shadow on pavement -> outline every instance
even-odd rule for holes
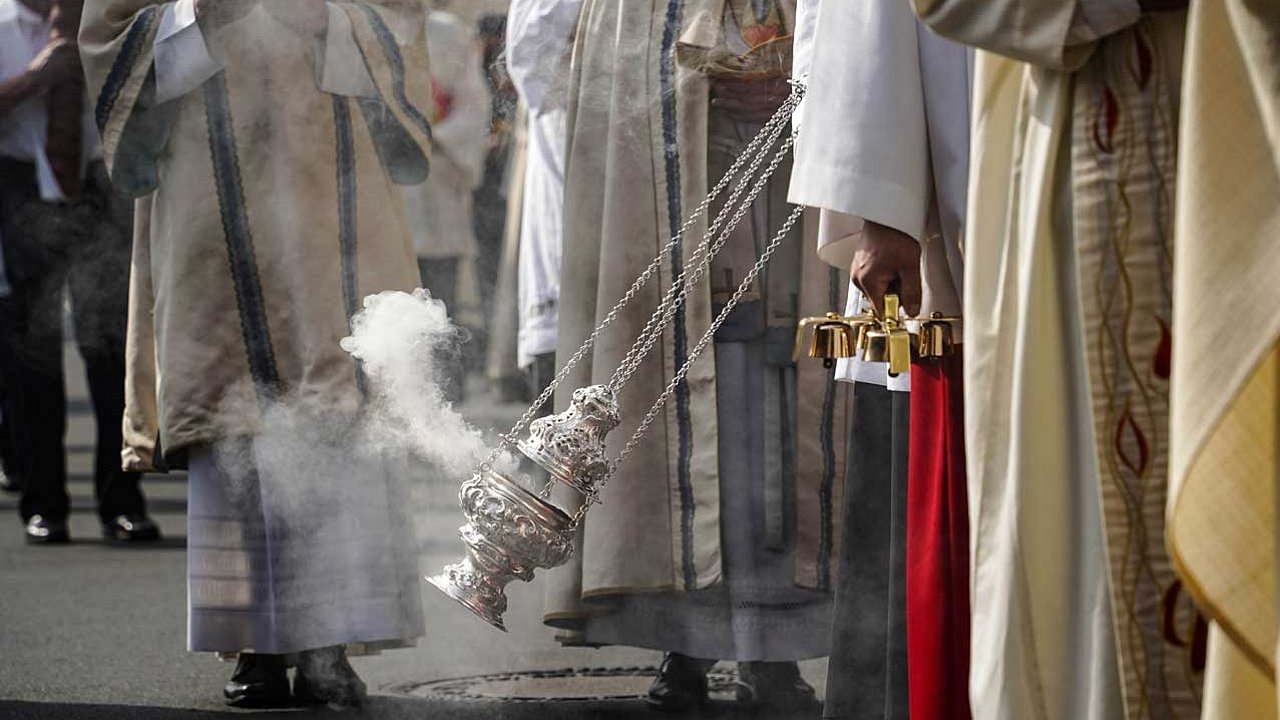
[[[705,718],[719,720],[815,720],[822,715],[817,708],[801,713],[782,713],[713,705],[701,712],[682,714],[655,713],[636,701],[519,703],[438,701],[375,695],[362,710],[307,709],[262,711],[187,709],[130,705],[51,703],[0,700],[0,716],[8,720],[233,720],[298,720],[340,718],[370,718],[381,720],[567,720],[690,720]]]

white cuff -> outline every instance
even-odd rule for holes
[[[154,43],[154,63],[156,86],[156,102],[161,103],[181,97],[198,87],[223,69],[224,62],[220,49],[207,43],[200,26],[196,22],[193,0],[179,0],[164,7]]]
[[[359,47],[355,39],[350,19],[344,11],[333,3],[326,3],[328,11],[328,24],[322,48],[317,57],[318,66],[319,86],[322,91],[337,95],[363,97],[376,97],[378,93]]]
[[[1139,21],[1141,14],[1141,9],[1137,0],[1077,0],[1076,8],[1067,36],[1067,45],[1078,45],[1093,42],[1119,31]]]

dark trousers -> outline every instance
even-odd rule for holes
[[[0,358],[0,470],[6,477],[9,487],[20,487],[21,483],[16,452],[14,445],[11,431],[12,423],[8,416],[8,410],[5,400],[7,394],[6,381],[8,379],[4,370],[4,360]],[[0,298],[0,352],[8,352],[3,337],[12,302],[9,297]]]
[[[907,542],[908,452],[910,444],[910,395],[870,383],[854,383],[855,414],[850,429],[850,459],[845,471],[843,532],[835,588],[835,603],[824,717],[830,720],[906,720],[910,717],[907,645]]]
[[[67,408],[63,368],[63,287],[69,287],[77,345],[84,360],[97,429],[94,480],[99,516],[105,521],[122,514],[145,514],[145,502],[139,486],[140,474],[121,470],[122,422],[124,407],[125,346],[132,215],[132,203],[114,193],[99,162],[91,167],[81,196],[72,202],[53,204],[40,201],[32,165],[0,159],[0,217],[4,254],[14,293],[0,308],[0,371],[5,375],[4,409],[14,468],[23,488],[20,511],[24,521],[37,514],[58,520],[69,514],[65,439]]]
[[[428,290],[433,298],[443,301],[450,316],[456,322],[457,301],[460,259],[456,258],[419,258],[417,262],[423,287]],[[460,328],[462,334],[457,344],[442,351],[437,360],[440,367],[440,385],[446,399],[452,402],[461,402],[464,397],[466,373],[464,353],[469,335]]]
[[[528,392],[531,400],[537,398],[551,383],[554,379],[556,371],[556,356],[554,352],[534,355],[533,360],[523,371],[528,385]],[[546,416],[552,413],[555,398],[549,398],[538,410],[538,417]]]

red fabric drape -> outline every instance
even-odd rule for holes
[[[910,430],[907,517],[906,578],[909,706],[912,720],[967,720],[970,716],[968,690],[970,607],[969,603],[968,520],[963,418],[962,360],[959,351],[949,357],[914,364],[911,371]]]

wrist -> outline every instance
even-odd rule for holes
[[[868,245],[873,245],[907,243],[918,246],[918,241],[911,235],[900,230],[893,226],[879,223],[869,219],[864,219],[864,227],[861,236],[864,243]]]

